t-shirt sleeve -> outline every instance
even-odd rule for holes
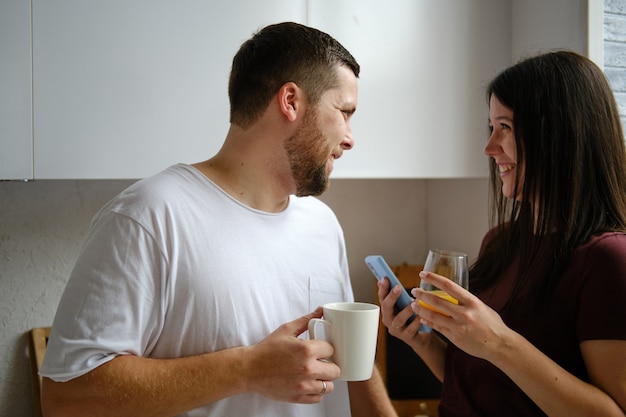
[[[619,340],[626,340],[626,234],[610,234],[600,240],[588,250],[583,273],[584,279],[582,283],[579,295],[579,305],[576,331],[579,341],[608,339]]]
[[[83,247],[61,299],[53,324],[43,365],[40,374],[58,381],[66,381],[82,375],[120,355],[131,354],[141,356],[148,350],[159,329],[159,318],[155,311],[161,311],[160,301],[165,263],[163,255],[149,233],[132,220],[124,216],[109,212],[95,222]]]

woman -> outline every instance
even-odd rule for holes
[[[412,292],[416,298],[441,310],[445,315],[423,308],[416,302],[394,316],[393,306],[401,288],[389,290],[387,281],[379,285],[382,319],[390,333],[410,345],[444,384],[439,411],[440,417],[463,416],[625,416],[626,402],[626,153],[620,119],[614,98],[603,72],[588,59],[573,52],[558,51],[527,59],[499,74],[488,87],[490,137],[485,148],[491,167],[492,228],[483,241],[479,256],[470,272],[470,293],[439,275],[421,272],[421,278],[440,287],[459,300],[458,306],[416,288]],[[437,331],[432,333],[417,333],[421,322]],[[415,312],[421,317],[407,325],[407,319]]]

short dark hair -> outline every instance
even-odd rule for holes
[[[267,26],[255,34],[241,46],[233,60],[229,83],[230,115],[230,122],[246,128],[256,121],[265,110],[271,99],[286,82],[294,82],[306,93],[309,101],[316,104],[323,92],[337,85],[337,66],[346,65],[358,77],[361,68],[353,56],[336,40],[324,32],[298,23],[286,22]]]

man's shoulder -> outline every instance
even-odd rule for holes
[[[112,212],[138,218],[148,213],[159,212],[180,205],[187,205],[194,201],[193,196],[197,194],[201,182],[193,172],[193,168],[179,163],[170,167],[152,176],[139,180],[118,194],[102,208],[101,212]]]

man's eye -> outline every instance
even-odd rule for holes
[[[341,110],[342,115],[343,113],[344,118],[348,119],[354,114],[355,110],[353,109],[347,109],[345,110]]]

